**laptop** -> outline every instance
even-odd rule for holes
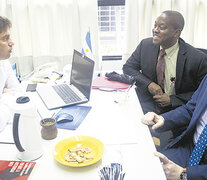
[[[74,49],[72,64],[70,79],[70,83],[65,83],[53,85],[49,85],[39,86],[36,88],[37,92],[48,109],[53,109],[71,105],[79,104],[88,102],[90,97],[92,81],[93,77],[94,65],[94,61],[90,59]]]

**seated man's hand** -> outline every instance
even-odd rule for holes
[[[158,115],[153,112],[149,112],[147,113],[141,118],[141,122],[144,124],[148,125],[152,125],[152,128],[153,130],[158,128],[164,125],[164,119],[163,117]]]
[[[170,105],[171,105],[170,99],[169,95],[168,95],[165,93],[161,95],[157,95],[153,96],[153,98],[157,104],[161,107],[166,107]]]
[[[159,85],[153,82],[151,82],[148,86],[148,90],[150,93],[151,94],[154,96],[155,95],[162,95],[163,93],[162,89],[161,88]]]
[[[3,93],[8,93],[12,95],[16,94],[10,89],[6,88],[4,88],[2,93],[5,94]]]
[[[176,164],[170,160],[164,155],[162,153],[156,152],[154,154],[161,159],[162,163],[162,166],[164,170],[165,174],[167,178],[167,180],[180,180],[180,176],[183,171],[183,168],[180,166]]]

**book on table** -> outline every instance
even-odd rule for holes
[[[26,161],[20,161],[4,160],[0,160],[0,180],[29,180],[31,176],[31,174],[34,170],[34,168],[36,164],[36,162]]]

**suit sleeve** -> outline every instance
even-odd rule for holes
[[[188,102],[188,103],[177,108],[173,110],[168,112],[161,115],[165,120],[164,126],[158,129],[158,130],[156,131],[161,132],[174,129],[188,125],[192,117],[198,101],[200,97],[202,92],[205,91],[207,83],[207,76],[205,76],[199,87],[195,92],[192,97]]]
[[[187,101],[191,99],[192,96],[195,91],[187,91],[189,92],[179,93],[175,95],[171,95],[170,98],[171,104],[173,108],[175,108],[184,104],[188,102]],[[194,84],[197,88],[206,74],[207,72],[207,56],[202,56],[200,61],[199,61],[200,63],[197,70],[194,81]]]
[[[143,41],[141,41],[139,45],[138,45],[136,49],[132,54],[127,61],[123,66],[123,73],[126,74],[130,75],[135,77],[136,81],[136,84],[145,88],[149,87],[148,86],[152,81],[144,75],[142,74],[141,65],[141,53],[143,53],[142,49],[144,48],[143,45]]]

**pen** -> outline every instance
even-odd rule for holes
[[[43,119],[43,118],[38,109],[37,108],[37,112],[40,118]]]
[[[62,76],[64,75],[55,71],[52,71],[52,73],[55,73],[59,75],[58,79],[59,78],[64,77]]]
[[[129,88],[128,88],[126,92],[130,92],[129,91],[136,83],[134,80],[133,84],[131,84]]]

